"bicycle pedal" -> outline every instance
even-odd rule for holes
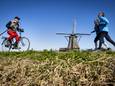
[[[21,49],[21,47],[14,47],[11,49]]]
[[[5,47],[9,47],[9,45],[5,45]]]

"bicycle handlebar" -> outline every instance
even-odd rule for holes
[[[5,32],[0,33],[0,36],[6,32],[8,30],[3,31]]]
[[[19,27],[18,32],[24,32],[24,29],[20,28]]]

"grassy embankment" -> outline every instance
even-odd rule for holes
[[[106,52],[89,52],[85,51],[79,52],[72,51],[68,52],[60,52],[50,51],[44,50],[46,51],[38,51],[18,52],[0,52],[0,86],[108,86],[108,83],[110,86],[114,86],[115,80],[115,52],[108,51]]]

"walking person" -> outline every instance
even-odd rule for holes
[[[100,38],[99,49],[101,49],[103,41],[103,37],[104,38],[109,42],[115,47],[115,43],[111,38],[108,33],[109,31],[108,26],[109,22],[107,18],[105,16],[104,12],[100,11],[102,12],[99,12],[98,16],[99,22],[99,26],[100,32],[99,36]]]
[[[101,41],[106,48],[107,48],[107,46],[104,42],[104,38],[99,39],[101,38],[100,37],[99,33],[100,35],[99,23],[99,19],[95,19],[94,22],[94,30],[90,33],[94,33],[95,31],[96,35],[96,36],[94,40],[95,48],[96,51],[99,47],[96,45],[98,45],[97,43],[99,40],[99,44]]]

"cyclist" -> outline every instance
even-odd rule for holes
[[[19,26],[19,22],[20,18],[18,16],[14,17],[14,19],[10,21],[6,24],[7,30],[8,36],[9,34],[8,40],[11,44],[11,41],[14,37],[16,40],[14,44],[14,48],[18,48],[18,44],[20,40],[20,37],[17,32],[18,31],[20,30]]]

